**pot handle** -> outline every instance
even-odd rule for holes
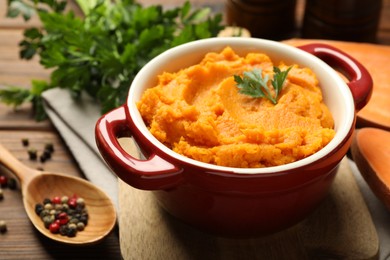
[[[98,149],[106,162],[117,176],[125,182],[133,187],[145,190],[156,190],[173,188],[181,181],[182,177],[181,170],[172,164],[168,162],[156,154],[151,154],[149,158],[145,160],[139,160],[130,155],[122,148],[117,139],[119,137],[131,136],[131,131],[128,123],[124,106],[121,106],[104,115],[97,121],[95,128],[95,137]]]
[[[371,76],[367,70],[363,65],[353,58],[344,52],[340,50],[329,45],[325,44],[313,43],[315,44],[309,44],[297,47],[319,58],[325,62],[332,67],[344,74],[349,80],[348,85],[354,98],[355,108],[358,111],[364,107],[368,102],[371,96],[373,87],[373,81]]]

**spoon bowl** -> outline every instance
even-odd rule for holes
[[[68,244],[77,245],[84,245],[97,243],[107,236],[116,224],[116,214],[114,206],[109,197],[100,189],[91,183],[83,179],[65,174],[41,171],[30,168],[23,164],[0,144],[0,163],[17,176],[20,182],[23,198],[24,207],[27,214],[32,223],[40,233],[49,238],[56,241]],[[45,228],[44,224],[40,217],[35,213],[35,205],[42,202],[46,198],[52,198],[55,196],[73,196],[74,194],[84,199],[89,216],[88,223],[83,231],[78,232],[75,237],[69,237],[51,233],[49,229]]]

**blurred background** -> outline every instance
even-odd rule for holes
[[[194,7],[206,6],[210,7],[213,12],[218,12],[223,14],[226,25],[243,27],[248,29],[253,37],[257,37],[277,40],[281,40],[295,37],[315,39],[328,39],[361,42],[370,42],[384,44],[390,44],[390,8],[390,0],[293,0],[189,0]],[[6,0],[0,0],[0,26],[4,28],[8,26],[15,26],[19,23],[13,19],[9,19],[5,18]],[[184,0],[139,0],[138,2],[144,5],[162,4],[167,8],[176,6],[185,2]]]

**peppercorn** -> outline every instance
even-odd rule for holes
[[[51,152],[50,151],[45,149],[43,153],[44,156],[48,159],[52,158],[51,157]]]
[[[37,158],[37,150],[32,148],[30,149],[28,149],[29,159],[32,160],[36,160]]]
[[[66,212],[69,214],[67,215],[72,215],[73,216],[74,215],[76,211],[68,206],[69,207]]]
[[[78,205],[84,207],[85,206],[85,202],[83,198],[77,198],[76,202],[77,202]]]
[[[65,203],[67,203],[69,198],[66,196],[62,196],[61,198],[61,202],[64,204]]]
[[[15,178],[8,178],[7,187],[11,189],[11,190],[15,190],[17,187],[17,183]]]
[[[58,233],[60,228],[60,225],[58,223],[54,222],[50,224],[49,229],[51,233]]]
[[[51,159],[51,155],[52,151],[46,148],[45,149],[40,157],[40,160],[42,163],[49,159]]]
[[[53,205],[50,203],[46,203],[45,205],[44,203],[44,208],[48,210],[52,210],[53,209]]]
[[[4,220],[0,220],[0,233],[5,233],[7,230],[7,226],[5,221]]]
[[[77,199],[73,197],[68,200],[68,204],[71,208],[75,208],[77,205]]]
[[[55,217],[52,215],[47,215],[42,219],[44,223],[44,226],[47,228],[49,228],[51,224],[55,221]]]
[[[69,205],[65,203],[63,203],[62,206],[63,211],[67,212],[69,208]]]
[[[72,217],[69,221],[68,223],[78,224],[76,223],[80,222],[78,218],[77,217]]]
[[[47,198],[46,197],[43,201],[43,204],[46,204],[51,203],[51,199]]]
[[[2,175],[0,175],[0,187],[6,187],[8,182],[8,178],[6,176]]]
[[[83,231],[85,228],[85,224],[83,222],[79,222],[75,225],[77,225],[77,230],[79,231]]]
[[[54,147],[52,143],[47,143],[46,145],[45,143],[45,148],[44,149],[50,153],[54,152]]]
[[[69,218],[67,214],[68,213],[62,212],[60,213],[56,216],[56,219],[58,219],[61,226],[62,225],[67,224],[69,220]]]
[[[25,146],[25,147],[29,145],[29,139],[27,138],[23,138],[22,141],[23,146]]]
[[[77,225],[73,223],[69,224],[66,226],[68,227],[67,230],[67,236],[72,237],[74,237],[76,235],[77,231]]]
[[[88,216],[84,215],[82,215],[79,219],[79,221],[85,224],[86,226],[88,223]]]
[[[44,216],[49,215],[50,215],[50,211],[46,209],[43,209],[39,214],[39,215],[42,220]]]
[[[67,225],[62,225],[61,227],[60,225],[59,233],[64,236],[66,236],[68,232],[67,230],[67,228],[68,230]]]
[[[44,208],[42,204],[38,203],[35,205],[35,211],[37,215],[41,215],[40,214],[43,210]]]
[[[41,163],[43,163],[47,160],[46,156],[42,155],[41,154],[40,158],[39,158]]]
[[[53,197],[54,198],[50,201],[54,204],[58,204],[61,203],[61,198],[58,196],[57,196]]]

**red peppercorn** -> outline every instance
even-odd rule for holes
[[[69,207],[74,208],[77,206],[77,198],[73,197],[69,199],[68,202]]]
[[[6,187],[7,185],[8,180],[6,176],[2,175],[0,177],[0,186],[2,187]]]
[[[66,212],[61,212],[59,215],[58,213],[57,220],[59,220],[59,224],[62,225],[63,225],[67,224],[69,220],[68,215]]]
[[[59,196],[55,196],[52,200],[52,203],[55,204],[60,204],[61,202],[61,198]]]
[[[58,214],[57,218],[59,219],[63,219],[68,218],[68,214],[66,212],[62,212]]]
[[[54,222],[50,224],[49,229],[51,233],[58,233],[60,228],[60,225],[56,222]]]
[[[59,221],[60,225],[64,225],[68,223],[69,219],[67,218],[63,218],[65,219],[59,219]]]

